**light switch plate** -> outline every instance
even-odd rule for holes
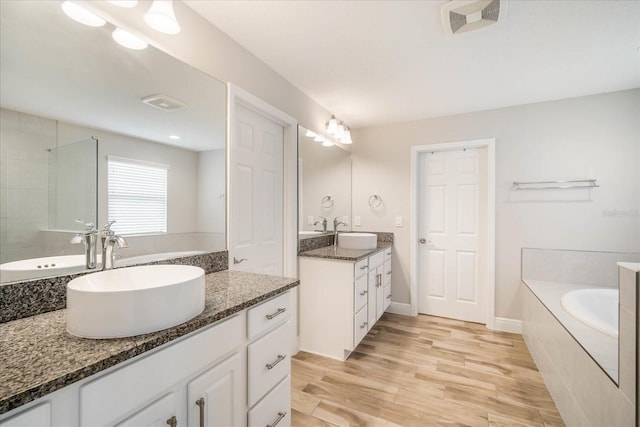
[[[403,217],[401,216],[396,216],[395,219],[395,226],[398,227],[402,227],[403,225]]]
[[[359,216],[354,216],[354,225],[356,226],[360,226],[361,224],[361,217]]]

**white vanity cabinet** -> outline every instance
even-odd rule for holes
[[[385,275],[385,260],[388,252],[389,267],[391,249],[377,251],[356,262],[329,258],[299,257],[300,281],[299,295],[300,299],[300,350],[340,360],[345,360],[381,316],[388,305],[386,296],[390,294],[390,275]]]
[[[290,360],[292,345],[291,314],[291,292],[285,292],[267,301],[244,310],[212,325],[52,393],[0,417],[0,427],[64,426],[69,427],[127,426],[138,427],[154,426],[227,427],[265,425],[278,421],[278,427],[288,427],[290,423]],[[263,424],[255,424],[252,419]]]

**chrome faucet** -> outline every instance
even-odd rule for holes
[[[323,234],[326,234],[327,232],[327,222],[328,222],[326,217],[320,216],[321,219],[322,217],[322,221],[316,221],[314,224],[314,226],[320,224],[322,225],[323,229]]]
[[[75,222],[82,224],[86,227],[85,232],[76,234],[69,243],[74,244],[83,243],[84,245],[86,262],[85,260],[86,269],[95,269],[97,265],[97,245],[98,231],[96,227],[93,223],[86,223],[76,218]]]
[[[111,230],[111,226],[117,221],[110,221],[104,226],[101,234],[102,244],[102,270],[108,270],[114,267],[115,254],[113,250],[116,245],[121,248],[125,248],[130,247],[123,237],[115,235],[115,232]]]
[[[338,217],[335,217],[333,221],[334,229],[334,240],[333,245],[336,246],[337,246],[338,240],[338,232],[337,227],[340,225],[347,225],[346,223],[339,221],[338,222]]]

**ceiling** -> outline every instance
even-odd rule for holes
[[[640,1],[597,0],[528,0],[508,1],[505,19],[499,23],[482,29],[449,37],[444,34],[439,12],[446,0],[416,1],[209,1],[185,0],[187,4],[278,72],[316,101],[353,127],[360,127],[462,113],[640,87]]]

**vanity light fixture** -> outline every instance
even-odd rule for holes
[[[108,2],[119,7],[126,8],[132,8],[136,6],[137,6],[138,2],[137,0],[109,0]]]
[[[332,135],[337,131],[338,125],[335,115],[332,115],[330,119],[327,123],[326,126],[326,130],[327,134]]]
[[[144,15],[144,20],[149,26],[157,31],[167,34],[177,34],[182,30],[176,19],[173,9],[173,4],[172,0],[154,0],[149,10]]]
[[[136,36],[120,28],[116,28],[112,34],[113,39],[119,44],[124,47],[134,50],[140,50],[145,49],[148,45],[148,43]]]
[[[70,1],[64,1],[61,6],[65,14],[69,17],[75,21],[88,26],[95,27],[101,27],[106,24],[106,20],[98,16],[81,6],[77,4]]]
[[[347,127],[345,127],[345,129],[343,137],[340,141],[342,143],[347,145],[352,143],[350,131],[351,130]]]

